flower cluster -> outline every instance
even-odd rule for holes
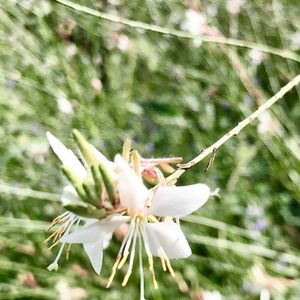
[[[114,231],[118,229],[123,223],[128,223],[128,229],[125,235],[109,279],[107,285],[109,287],[117,270],[121,268],[128,260],[128,270],[121,285],[125,286],[132,272],[136,249],[138,248],[139,267],[141,282],[141,299],[144,299],[144,281],[142,259],[142,249],[144,248],[148,259],[149,269],[152,275],[154,288],[158,288],[153,264],[153,256],[160,258],[163,270],[168,270],[173,277],[175,275],[169,260],[179,258],[186,258],[191,255],[191,250],[179,224],[179,218],[190,214],[202,206],[208,199],[210,195],[210,188],[204,184],[197,184],[185,186],[176,186],[164,178],[166,173],[171,173],[175,171],[170,164],[181,162],[181,157],[143,159],[136,150],[132,150],[130,140],[125,140],[122,155],[116,154],[114,161],[110,161],[92,145],[88,143],[78,131],[74,129],[73,136],[80,149],[80,160],[55,137],[48,131],[47,136],[53,150],[62,163],[62,170],[71,183],[64,188],[62,195],[62,202],[66,212],[54,219],[50,227],[58,228],[50,236],[47,241],[53,240],[51,248],[60,243],[61,245],[55,260],[47,269],[56,271],[58,267],[58,261],[66,244],[68,244],[67,254],[72,244],[82,244],[96,273],[100,274],[103,260],[103,251],[108,245]]]

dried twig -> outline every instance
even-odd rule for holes
[[[206,157],[217,150],[217,149],[227,141],[234,136],[238,135],[238,133],[255,119],[262,113],[268,109],[294,87],[300,83],[300,73],[277,92],[274,96],[269,99],[254,112],[249,116],[228,132],[217,141],[209,147],[204,150],[196,157],[187,163],[178,165],[179,169],[167,178],[167,182],[171,182],[179,178],[185,171],[184,169],[188,169],[198,163]]]
[[[287,49],[280,49],[272,47],[243,40],[228,38],[222,36],[200,35],[195,35],[188,32],[146,23],[138,21],[128,19],[118,16],[101,12],[91,8],[73,2],[68,0],[53,0],[59,3],[78,12],[85,13],[104,20],[117,23],[122,24],[129,27],[165,34],[182,38],[193,39],[197,39],[203,42],[210,43],[223,44],[246,48],[253,49],[279,56],[284,58],[289,59],[300,62],[300,56],[293,52]]]

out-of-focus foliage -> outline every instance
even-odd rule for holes
[[[76,147],[71,139],[72,128],[77,128],[111,159],[121,149],[122,141],[128,136],[132,137],[136,147],[145,157],[179,155],[187,161],[218,139],[299,72],[299,63],[277,56],[249,49],[206,43],[132,28],[71,10],[53,1],[39,0],[9,0],[0,2],[0,190],[0,233],[0,299],[138,299],[138,271],[133,276],[125,289],[121,289],[122,270],[109,290],[104,288],[120,243],[116,238],[106,252],[103,270],[100,277],[95,275],[80,244],[73,246],[68,263],[62,256],[59,272],[48,272],[46,268],[52,261],[57,250],[49,251],[43,241],[46,237],[45,229],[51,220],[62,211],[58,199],[65,180],[59,169],[59,162],[48,148],[45,133],[48,129],[70,147]],[[213,198],[198,213],[181,222],[191,244],[193,254],[189,259],[174,261],[173,266],[177,273],[175,280],[161,270],[159,260],[155,261],[160,290],[153,290],[149,272],[146,271],[146,299],[203,299],[202,291],[219,291],[224,299],[258,299],[260,293],[270,293],[274,299],[299,299],[300,248],[300,154],[299,123],[300,117],[299,88],[292,91],[267,114],[225,144],[217,152],[215,161],[208,173],[203,172],[207,160],[187,171],[180,180],[180,184],[205,182],[213,188],[221,187],[222,199]],[[82,0],[75,2],[110,14],[161,26],[237,38],[299,52],[300,46],[299,2],[294,0],[244,1],[236,12],[235,6],[242,1],[132,1],[112,0],[102,1]],[[33,193],[41,190],[50,194]]]

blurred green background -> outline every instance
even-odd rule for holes
[[[71,137],[73,127],[77,128],[97,147],[111,159],[121,148],[124,139],[129,135],[144,157],[179,155],[187,161],[214,142],[276,92],[299,72],[299,62],[286,57],[261,52],[252,48],[242,48],[167,35],[130,27],[76,11],[54,1],[38,0],[0,0],[0,215],[0,299],[139,299],[139,280],[137,267],[126,288],[121,288],[121,281],[127,268],[119,272],[110,290],[104,288],[120,244],[116,238],[106,252],[101,277],[95,275],[81,245],[73,246],[69,260],[62,256],[58,272],[49,272],[46,268],[56,256],[57,249],[49,250],[43,241],[47,236],[45,230],[53,218],[63,212],[58,198],[66,181],[59,168],[59,162],[49,148],[45,134],[49,130],[71,148],[76,149]],[[146,270],[146,299],[191,299],[195,300],[244,299],[300,299],[300,138],[300,124],[299,87],[290,92],[268,112],[219,149],[212,167],[205,173],[207,159],[184,174],[178,184],[205,182],[212,188],[221,187],[222,198],[213,198],[198,212],[181,222],[194,253],[190,258],[172,262],[177,275],[175,280],[162,271],[159,260],[154,260],[160,288],[153,290],[150,273]],[[156,0],[133,1],[127,0],[74,0],[74,2],[110,14],[195,34],[240,39],[300,54],[300,6],[297,0],[164,1]]]

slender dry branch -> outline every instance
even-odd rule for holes
[[[160,26],[137,21],[124,18],[114,15],[101,12],[93,9],[73,2],[68,0],[53,0],[63,5],[76,11],[88,14],[101,19],[125,25],[131,27],[173,36],[179,37],[181,38],[196,39],[200,40],[205,43],[210,43],[223,44],[241,47],[246,48],[255,49],[267,53],[273,54],[284,58],[289,59],[300,62],[300,56],[293,52],[287,49],[280,49],[273,47],[268,46],[237,39],[227,38],[223,36],[219,36],[195,35],[188,32]]]
[[[198,163],[206,157],[214,152],[227,141],[234,136],[238,135],[238,133],[255,119],[262,113],[268,109],[294,87],[300,83],[300,74],[299,74],[278,91],[274,96],[269,99],[254,112],[252,114],[242,121],[235,127],[228,132],[222,137],[217,141],[209,147],[204,150],[196,157],[187,163],[178,165],[179,169],[167,178],[167,182],[171,182],[179,178],[185,171],[184,169],[188,169]]]

